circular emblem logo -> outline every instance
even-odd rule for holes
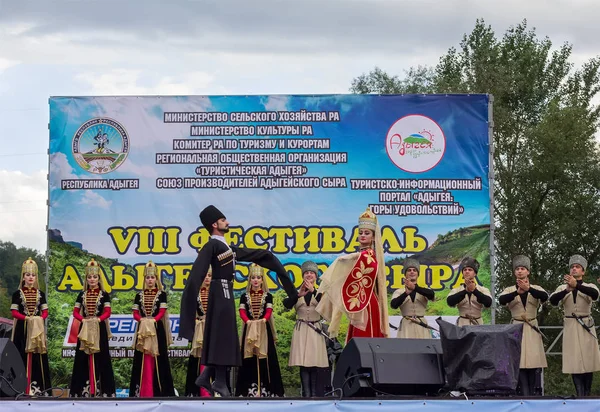
[[[124,127],[118,122],[109,118],[95,118],[89,120],[79,127],[73,138],[72,145],[72,149],[74,157],[77,162],[83,169],[92,173],[103,174],[111,172],[118,168],[125,160],[129,151],[129,140],[128,135]]]
[[[424,172],[430,170],[438,164],[442,158],[445,152],[445,137],[443,131],[437,123],[428,117],[420,115],[409,115],[399,119],[392,125],[387,134],[386,139],[386,150],[389,157],[397,167],[407,172],[416,173]]]

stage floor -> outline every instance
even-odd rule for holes
[[[489,399],[475,398],[467,400],[463,398],[427,399],[340,399],[305,400],[292,398],[276,399],[210,399],[206,400],[185,398],[143,400],[122,398],[82,400],[78,399],[38,399],[14,400],[7,398],[0,398],[0,412],[80,412],[136,412],[151,411],[164,412],[168,411],[185,412],[212,411],[260,412],[301,411],[322,412],[386,412],[427,411],[446,412],[459,410],[463,412],[470,410],[490,412],[509,411],[542,411],[546,412],[565,411],[575,407],[578,412],[598,411],[600,407],[600,398],[572,399],[542,398],[531,398],[523,399],[517,398]]]

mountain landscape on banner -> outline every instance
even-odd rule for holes
[[[466,255],[476,258],[480,264],[477,278],[480,284],[488,288],[493,293],[491,286],[489,246],[490,236],[489,224],[456,229],[444,235],[439,235],[435,242],[424,252],[409,256],[417,259],[421,264],[442,263],[447,263],[452,266],[454,274],[452,278],[452,282],[448,282],[443,290],[435,292],[435,301],[428,304],[427,315],[457,315],[458,311],[447,306],[446,298],[451,289],[448,285],[456,280],[459,263]],[[485,323],[489,323],[491,318],[490,309],[483,311],[482,316]],[[401,264],[403,259],[395,259],[385,262],[389,264]]]

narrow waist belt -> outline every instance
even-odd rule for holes
[[[320,323],[320,321],[310,321],[302,319],[298,319],[296,320],[295,329],[299,330],[301,324],[303,323],[307,324],[313,328],[314,329],[316,325]]]
[[[301,323],[305,323],[310,328],[317,333],[329,340],[333,340],[325,333],[321,327],[318,327],[314,325],[320,323],[320,321],[309,321],[301,319],[296,319],[295,329],[299,329]]]
[[[296,322],[301,322],[314,324],[316,323],[320,323],[320,320],[315,321],[311,321],[302,319],[297,319]]]
[[[595,328],[593,321],[591,326],[587,326],[583,320],[584,319],[594,319],[590,316],[592,315],[579,316],[574,313],[573,312],[571,316],[565,316],[565,318],[573,318],[577,320],[577,324],[578,322],[590,335],[594,337],[594,339],[597,339],[597,336],[593,333],[591,328]]]
[[[403,318],[420,326],[437,332],[436,330],[421,320],[422,318],[423,320],[424,316],[419,316],[415,315],[413,316],[403,316]]]

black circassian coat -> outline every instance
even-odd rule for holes
[[[270,251],[259,249],[253,249],[228,246],[220,240],[211,238],[200,251],[194,263],[182,295],[180,314],[180,322],[179,335],[189,340],[193,339],[197,306],[197,297],[209,267],[212,266],[212,278],[209,295],[203,346],[201,361],[202,365],[217,366],[241,366],[241,358],[233,291],[233,284],[236,261],[252,262],[275,272],[285,291],[290,297],[297,296],[297,291],[294,287],[293,283],[280,261]]]

